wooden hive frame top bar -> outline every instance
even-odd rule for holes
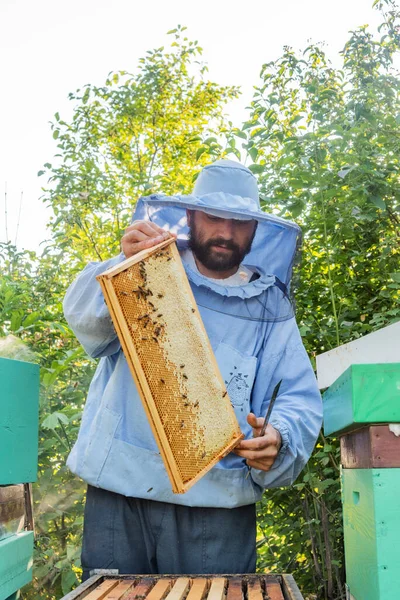
[[[93,577],[66,596],[63,600],[212,600],[304,600],[292,576],[287,574],[279,575],[262,575],[249,574],[245,575],[201,575],[197,576],[189,575],[179,576],[135,575],[117,576],[113,578],[99,575]]]
[[[207,472],[243,438],[230,401],[175,243],[172,239],[137,254],[98,276],[100,284],[122,347],[147,415],[175,494],[185,492]]]

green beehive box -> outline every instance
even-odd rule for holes
[[[31,581],[32,576],[33,550],[34,535],[32,531],[27,531],[13,536],[4,540],[0,541],[0,600],[4,600],[16,592],[22,586]]]
[[[348,368],[329,388],[323,395],[324,429],[326,435],[341,434],[355,429],[366,424],[383,423],[393,423],[400,422],[400,363],[389,363],[385,364],[355,364]]]
[[[342,486],[346,576],[351,596],[355,600],[399,600],[400,593],[400,469],[388,468],[384,469],[342,469]]]
[[[0,485],[9,485],[36,481],[37,475],[38,440],[39,373],[39,366],[35,364],[8,359],[0,358]]]

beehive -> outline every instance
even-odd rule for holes
[[[66,596],[63,600],[125,600],[304,600],[292,576],[288,575],[234,575],[214,576],[210,575],[196,576],[189,575],[180,577],[147,575],[123,575],[112,577],[98,574],[94,576]]]
[[[175,244],[172,239],[141,252],[102,274],[98,278],[124,352],[166,467],[174,493],[183,493],[235,446],[243,436],[230,401]]]

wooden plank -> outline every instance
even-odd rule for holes
[[[282,591],[280,580],[272,577],[268,577],[265,582],[266,588],[266,595],[269,600],[285,600]]]
[[[169,579],[160,579],[151,590],[147,596],[146,600],[162,600],[166,597],[170,590],[173,582]]]
[[[197,578],[193,580],[192,585],[186,600],[203,600],[206,594],[209,587],[209,581],[205,578]]]
[[[185,577],[179,577],[174,584],[171,590],[166,597],[166,600],[181,600],[185,597],[188,590],[190,586],[190,579]]]
[[[322,389],[329,387],[351,364],[386,363],[391,363],[400,362],[400,321],[380,330],[364,336],[356,340],[343,345],[317,356],[316,360],[317,366],[317,373],[319,388]]]
[[[207,600],[223,600],[225,596],[226,579],[217,577],[212,579],[210,588]]]
[[[155,581],[154,579],[141,579],[139,583],[135,587],[135,588],[128,593],[124,598],[124,600],[144,600],[151,589],[154,585]]]
[[[282,577],[282,589],[288,600],[304,600],[304,599],[292,575],[288,574],[284,574],[280,577]]]
[[[134,587],[136,582],[134,579],[127,581],[120,581],[117,586],[110,591],[105,598],[107,600],[119,600],[125,597],[126,593]]]
[[[228,584],[227,595],[226,600],[243,600],[243,582],[242,578],[238,577],[233,577],[228,579]]]
[[[4,539],[9,536],[15,534],[24,529],[25,506],[24,485],[14,485],[12,486],[0,487],[0,540]]]
[[[341,463],[344,468],[363,468],[367,469],[376,468],[400,468],[400,438],[386,425],[373,425],[344,435],[340,437],[341,449]]]
[[[263,600],[263,592],[262,587],[261,578],[257,577],[249,577],[247,584],[247,600]]]
[[[119,583],[119,579],[106,579],[94,590],[85,596],[85,600],[103,600],[107,598],[107,594],[111,592]]]

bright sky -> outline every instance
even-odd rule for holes
[[[41,242],[47,237],[46,226],[49,214],[40,199],[41,187],[46,182],[36,175],[45,162],[50,162],[57,151],[49,126],[55,112],[66,118],[72,111],[67,94],[87,83],[102,85],[109,71],[125,70],[133,72],[139,59],[148,49],[169,44],[166,32],[180,24],[188,26],[187,34],[190,39],[197,39],[204,50],[203,59],[209,64],[209,77],[218,83],[242,86],[243,98],[231,104],[227,111],[234,123],[240,125],[244,117],[244,108],[251,98],[262,64],[278,57],[284,45],[305,49],[309,40],[327,42],[328,55],[338,64],[338,54],[348,37],[348,31],[368,22],[375,29],[380,20],[379,15],[371,8],[372,0],[255,0],[248,2],[233,0],[108,0],[0,0],[0,57],[2,84],[0,99],[0,241],[6,240],[5,193],[7,188],[8,238],[15,242],[20,200],[23,191],[23,203],[17,243],[19,247],[38,250]]]

